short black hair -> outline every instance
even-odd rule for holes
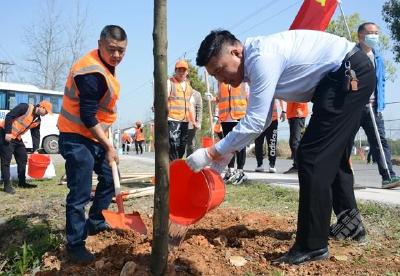
[[[368,25],[373,25],[377,26],[377,24],[373,22],[364,22],[366,23],[362,23],[358,28],[358,31],[356,32],[360,33],[366,29],[364,28]]]
[[[127,40],[127,36],[126,33],[122,27],[115,25],[106,25],[102,30],[100,36],[100,40],[111,39],[113,39],[119,41],[123,41]]]
[[[220,52],[223,45],[227,43],[230,45],[234,45],[239,42],[240,42],[233,34],[226,30],[212,30],[205,38],[202,42],[198,51],[196,61],[197,66],[205,66],[213,56],[217,56]]]

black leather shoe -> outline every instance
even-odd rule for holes
[[[12,184],[7,184],[9,185],[5,185],[4,188],[4,192],[11,194],[15,194],[15,189],[10,185]]]
[[[329,256],[329,252],[327,247],[322,248],[320,249],[312,250],[302,249],[297,245],[295,244],[287,253],[280,257],[272,261],[272,264],[279,264],[284,263],[289,264],[293,264],[297,265],[305,262],[321,260],[327,259]]]
[[[75,264],[88,264],[92,263],[95,259],[94,255],[85,248],[87,247],[81,246],[83,247],[70,248],[69,249],[67,245],[67,252],[69,261]]]
[[[18,187],[23,188],[28,188],[26,189],[35,188],[38,186],[34,184],[25,183],[27,182],[21,182],[23,183],[20,183],[19,182]]]

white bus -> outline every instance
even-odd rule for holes
[[[17,105],[21,103],[29,103],[35,105],[41,101],[46,100],[52,103],[53,111],[53,115],[47,115],[41,118],[40,134],[41,138],[39,146],[41,148],[48,154],[58,153],[58,143],[59,131],[56,125],[59,113],[61,108],[63,92],[57,91],[40,89],[33,85],[21,84],[4,82],[0,82],[0,119],[4,120],[7,113]],[[22,137],[24,143],[27,149],[32,149],[32,141],[30,131],[27,131]]]

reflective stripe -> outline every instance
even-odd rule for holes
[[[76,116],[75,116],[67,111],[63,108],[61,108],[60,114],[62,115],[68,120],[75,123],[80,125],[83,126],[84,126],[83,122]]]
[[[184,107],[185,106],[170,106],[169,109],[172,110],[182,110],[189,109]]]
[[[79,98],[76,94],[76,89],[75,82],[69,90],[66,86],[64,90],[64,95],[71,99],[72,100],[78,100]]]
[[[227,108],[219,110],[220,114],[227,113],[229,113],[231,111],[242,112],[246,112],[246,108],[240,107],[232,107],[231,109]]]
[[[242,95],[232,95],[229,97],[222,97],[218,100],[221,102],[225,102],[224,101],[228,102],[230,100],[228,99],[235,100],[246,100],[246,97]]]
[[[94,71],[98,71],[103,74],[105,74],[106,73],[104,69],[101,66],[97,65],[92,65],[81,68],[74,73],[74,77],[78,75],[86,74]]]

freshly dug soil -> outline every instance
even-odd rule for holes
[[[365,274],[374,275],[400,271],[400,262],[399,249],[395,248],[396,242],[392,242],[388,239],[374,240],[374,245],[368,243],[362,244],[346,241],[330,241],[330,259],[322,261],[309,263],[298,266],[284,265],[272,266],[270,261],[280,256],[290,248],[294,241],[296,226],[296,218],[259,212],[247,212],[236,209],[220,208],[211,212],[197,224],[189,229],[180,247],[172,250],[169,255],[167,275],[268,275],[281,272],[287,275],[356,275]],[[42,262],[42,271],[35,275],[119,275],[125,264],[130,261],[135,262],[134,275],[150,275],[149,271],[150,257],[151,252],[152,222],[149,216],[144,215],[144,220],[149,230],[146,238],[134,232],[116,231],[104,232],[88,238],[87,247],[96,255],[96,262],[86,266],[80,265],[74,265],[68,262],[63,248],[44,254]]]

